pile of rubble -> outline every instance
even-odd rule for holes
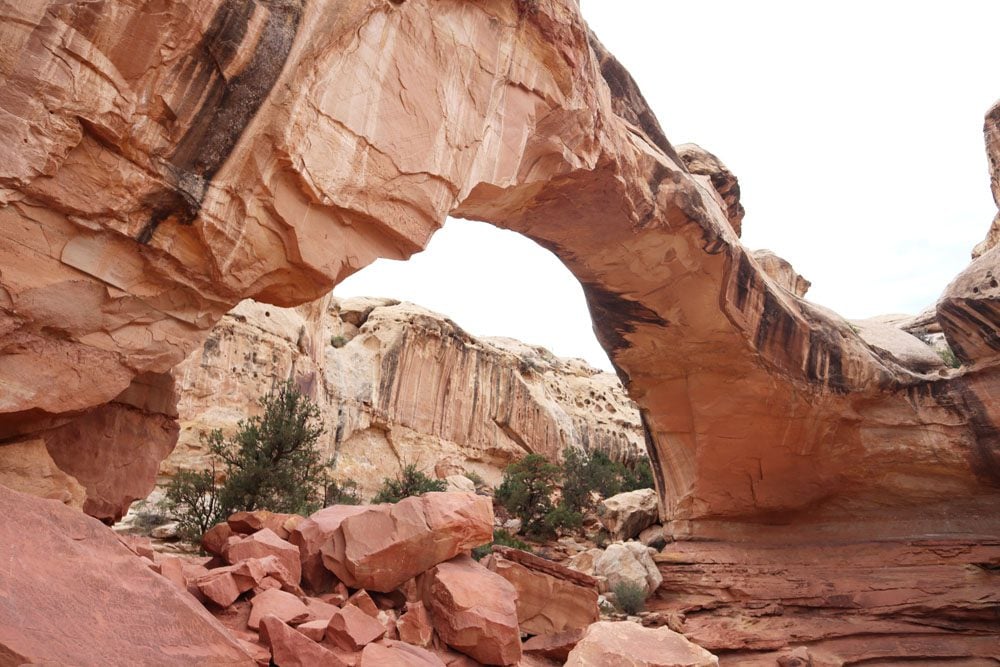
[[[133,539],[128,544],[151,568],[200,601],[260,665],[295,666],[352,666],[589,665],[717,665],[717,658],[666,628],[650,629],[631,622],[601,622],[598,606],[598,579],[523,551],[498,546],[479,563],[471,558],[470,549],[491,542],[494,519],[490,499],[471,493],[431,493],[392,504],[328,507],[307,518],[263,511],[238,513],[206,532],[201,545],[210,556],[199,558],[159,554]]]

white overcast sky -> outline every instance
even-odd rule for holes
[[[813,285],[807,297],[853,319],[891,312],[915,313],[934,303],[948,282],[968,263],[970,249],[984,237],[994,213],[982,136],[982,117],[1000,93],[996,70],[1000,1],[844,0],[834,3],[768,0],[583,0],[583,15],[599,37],[634,76],[672,143],[695,142],[719,156],[739,178],[745,207],[743,242],[750,248],[769,248],[788,259]],[[610,368],[593,335],[582,292],[572,276],[551,254],[520,236],[481,223],[449,221],[424,251],[405,263],[380,260],[335,288],[336,296],[389,296],[415,302],[445,314],[475,335],[507,336],[546,346],[560,356],[579,356],[600,367]]]

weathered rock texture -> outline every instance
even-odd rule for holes
[[[171,582],[154,573],[107,529],[95,520],[57,502],[16,493],[0,486],[0,560],[3,564],[0,583],[0,665],[37,664],[95,666],[118,664],[193,665],[236,665],[252,667],[255,663],[193,597],[179,592]]]
[[[668,141],[631,77],[592,35],[573,0],[470,2],[457,0],[224,2],[136,4],[119,0],[88,4],[31,0],[7,4],[0,30],[0,207],[0,442],[43,438],[58,467],[81,481],[95,513],[115,515],[131,492],[103,484],[125,468],[89,467],[88,460],[135,463],[137,482],[157,454],[134,421],[115,418],[123,410],[170,442],[168,413],[120,399],[137,376],[164,374],[199,346],[222,315],[244,298],[287,306],[315,299],[376,257],[404,258],[423,247],[448,214],[483,220],[523,233],[553,251],[582,282],[601,341],[642,414],[665,520],[675,536],[758,535],[753,522],[836,531],[860,529],[861,537],[904,535],[996,536],[1000,479],[1000,410],[995,272],[1000,256],[994,247],[957,278],[937,305],[937,321],[963,367],[928,372],[870,345],[839,316],[799,298],[773,280],[737,239],[732,188],[688,165]],[[50,447],[53,429],[71,428]]]
[[[940,665],[947,664],[994,665],[1000,653],[1000,637],[997,633],[997,611],[1000,606],[1000,540],[931,538],[880,542],[793,543],[779,543],[673,543],[655,557],[663,578],[661,593],[648,602],[647,609],[670,612],[682,621],[675,627],[694,642],[719,655],[722,664],[743,667],[770,667],[792,646],[803,647],[813,665],[900,664]]]
[[[212,330],[203,345],[173,372],[177,380],[181,433],[177,447],[161,468],[167,476],[180,468],[197,468],[206,464],[200,434],[217,427],[229,433],[275,382],[294,377],[320,405],[326,431],[320,443],[326,454],[337,458],[337,476],[357,482],[363,496],[370,497],[385,478],[410,462],[439,475],[475,469],[489,484],[498,484],[503,467],[531,452],[556,459],[565,447],[601,449],[618,461],[645,457],[645,442],[637,408],[627,397],[617,377],[591,368],[579,360],[560,360],[547,351],[508,339],[475,339],[446,318],[414,305],[383,299],[338,299],[328,296],[296,309],[284,309],[248,301],[239,304]]]
[[[165,373],[205,340],[208,329],[243,297],[287,305],[314,299],[377,256],[404,257],[422,247],[447,214],[483,219],[526,234],[557,253],[583,283],[600,338],[643,413],[658,471],[665,518],[682,521],[813,513],[857,516],[993,493],[1000,475],[989,433],[995,420],[993,358],[980,358],[957,373],[924,373],[878,354],[838,316],[798,299],[773,281],[740,243],[732,225],[734,189],[688,166],[669,144],[629,76],[587,30],[575,3],[347,2],[334,11],[323,3],[166,5],[152,14],[115,1],[96,8],[35,1],[19,4],[3,27],[3,123],[8,140],[0,150],[0,198],[6,231],[0,250],[3,320],[0,371],[7,434],[39,429],[38,420],[106,406],[140,373]],[[941,319],[946,337],[970,329],[969,354],[993,341],[965,310]],[[93,428],[115,440],[120,427],[100,418]],[[63,450],[100,441],[81,430]],[[443,51],[425,49],[429,39],[452,45]]]

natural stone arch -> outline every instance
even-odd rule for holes
[[[484,220],[520,232],[555,252],[584,285],[600,339],[644,414],[666,520],[788,518],[818,506],[850,516],[991,496],[997,479],[996,400],[993,292],[943,301],[941,322],[963,361],[977,363],[962,373],[921,366],[865,343],[844,320],[778,287],[739,242],[732,193],[684,162],[666,139],[630,77],[591,35],[571,0],[524,2],[442,0],[313,2],[279,0],[170,4],[157,13],[122,2],[67,6],[36,0],[3,26],[0,71],[10,83],[0,94],[13,139],[0,148],[1,302],[2,437],[14,441],[111,408],[170,416],[159,392],[142,391],[187,354],[226,310],[244,297],[290,306],[316,297],[378,256],[403,258],[422,247],[448,214]],[[987,252],[962,280],[970,282],[996,260]],[[913,479],[948,482],[930,492]]]

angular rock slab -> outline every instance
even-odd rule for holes
[[[437,656],[425,649],[399,641],[387,640],[379,643],[373,643],[366,646],[362,652],[359,667],[446,667],[444,662]]]
[[[581,585],[582,574],[536,556],[512,549],[506,549],[501,553],[495,553],[483,562],[484,566],[510,582],[516,591],[518,620],[522,631],[533,635],[552,634],[574,629],[582,629],[599,619],[597,581],[588,577],[590,585]]]
[[[607,667],[613,665],[617,667],[719,667],[718,658],[702,648],[690,642],[682,635],[664,627],[652,629],[630,622],[609,622],[603,621],[590,625],[583,638],[569,654],[565,667]]]
[[[488,497],[467,493],[431,492],[418,497],[409,497],[397,503],[371,506],[363,511],[343,519],[332,533],[332,540],[321,547],[323,564],[348,586],[382,592],[392,591],[406,581],[463,552],[492,540],[493,522],[492,502]]]
[[[332,587],[335,581],[333,575],[324,567],[321,549],[324,545],[332,541],[333,535],[339,528],[342,521],[349,517],[367,511],[367,506],[335,505],[317,511],[290,531],[289,542],[299,547],[303,582],[315,591],[324,591]]]
[[[195,599],[155,572],[119,542],[113,532],[101,523],[55,501],[36,498],[0,487],[0,560],[3,564],[0,579],[0,664],[42,663],[94,667],[113,665],[198,665],[254,667],[255,662],[208,612]]]
[[[276,616],[269,615],[262,618],[260,624],[260,639],[270,647],[273,663],[278,667],[346,667],[346,663],[341,660],[333,653],[286,624]]]
[[[426,598],[431,610],[434,628],[442,640],[449,646],[487,665],[515,665],[521,658],[520,630],[518,626],[515,589],[507,580],[485,568],[470,557],[463,555],[441,564],[430,571],[426,583]]]
[[[301,563],[299,549],[294,545],[284,540],[269,528],[264,528],[243,539],[229,544],[225,556],[228,562],[234,564],[242,560],[272,556],[277,558],[291,577],[291,581],[286,583],[297,585],[301,579]]]

